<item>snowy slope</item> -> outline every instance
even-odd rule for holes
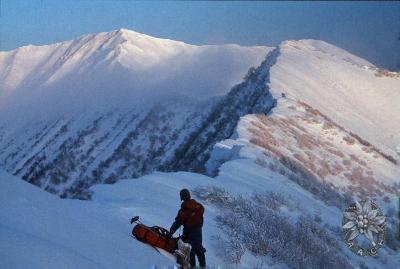
[[[396,73],[383,75],[384,71],[364,60],[330,44],[321,41],[309,40],[302,40],[298,41],[286,41],[279,46],[281,55],[271,70],[271,91],[274,96],[280,96],[283,91],[289,98],[302,101],[319,110],[339,124],[378,146],[390,154],[395,155],[396,146],[400,144],[400,85],[400,75]]]
[[[281,160],[287,167],[291,164],[300,166],[326,183],[330,183],[342,192],[351,191],[353,195],[359,194],[364,197],[381,197],[388,195],[393,199],[400,194],[400,181],[398,177],[400,173],[400,167],[396,160],[385,154],[368,142],[342,127],[316,109],[301,102],[295,102],[282,98],[270,116],[257,115],[255,119],[251,116],[245,117],[243,121],[249,121],[248,134],[250,141],[266,150],[274,157]],[[291,159],[289,163],[283,161]]]
[[[172,265],[170,261],[152,249],[134,240],[130,235],[132,227],[128,221],[133,215],[138,214],[142,216],[142,221],[150,225],[159,225],[170,226],[175,216],[178,204],[177,193],[179,187],[185,185],[189,178],[193,184],[210,181],[211,179],[195,175],[191,177],[182,175],[175,179],[169,178],[167,183],[151,190],[155,183],[160,182],[160,176],[154,175],[151,180],[144,179],[130,181],[134,186],[118,185],[115,189],[107,190],[105,195],[101,195],[93,201],[87,202],[76,200],[63,200],[2,171],[0,177],[1,192],[0,199],[1,208],[0,219],[0,268],[149,268],[154,265],[168,266]],[[215,263],[219,260],[210,253],[208,257],[210,262]],[[208,217],[208,221],[212,221],[212,212]],[[143,189],[148,191],[145,196]]]
[[[149,268],[154,264],[163,264],[168,262],[164,257],[154,254],[152,249],[144,247],[130,238],[130,226],[128,218],[132,212],[122,212],[123,208],[117,208],[111,204],[97,203],[87,203],[75,200],[62,200],[28,183],[3,172],[0,172],[1,193],[0,198],[1,209],[0,220],[0,268]]]
[[[61,199],[4,172],[0,172],[0,202],[1,206],[0,221],[0,237],[2,238],[0,246],[0,268],[151,268],[156,265],[160,268],[171,268],[172,263],[154,250],[130,237],[132,227],[129,223],[130,218],[135,215],[139,215],[143,223],[150,225],[159,225],[169,228],[179,208],[179,190],[184,187],[192,189],[198,186],[213,184],[213,179],[202,175],[182,172],[178,173],[157,173],[134,180],[124,180],[114,185],[99,185],[94,189],[95,195],[92,201],[69,200]],[[206,211],[204,229],[204,246],[208,249],[207,256],[208,265],[226,265],[222,258],[216,256],[213,237],[218,233],[214,220],[217,212],[212,206],[206,204]],[[241,181],[234,180],[230,185],[232,190],[240,189]],[[249,260],[249,266],[254,265],[254,260]],[[21,253],[30,254],[21,256]],[[248,191],[252,190],[250,185]],[[219,183],[224,184],[225,180]]]
[[[400,193],[400,167],[374,147],[345,129],[317,110],[304,103],[281,98],[272,112],[268,115],[249,115],[242,117],[232,137],[216,144],[206,165],[210,174],[217,174],[214,184],[234,193],[247,196],[253,192],[274,192],[282,195],[288,205],[296,208],[285,218],[311,215],[321,219],[328,233],[333,233],[344,250],[346,245],[342,242],[341,226],[342,212],[354,200],[373,199],[382,209],[387,218],[386,242],[388,246],[381,250],[378,259],[360,258],[343,250],[348,255],[347,260],[354,265],[362,264],[368,268],[397,268],[400,264],[399,247],[397,237],[398,224],[397,219],[398,197]],[[282,231],[290,242],[290,231]],[[302,254],[305,259],[318,254]],[[293,257],[298,253],[293,248]],[[253,223],[244,221],[247,226]]]
[[[256,163],[252,157],[264,154],[260,149],[250,144],[241,148],[242,159],[228,161],[221,166],[219,176],[213,179],[202,175],[184,172],[172,173],[156,173],[136,179],[118,181],[115,185],[97,185],[93,188],[94,194],[92,201],[62,200],[10,175],[2,172],[0,178],[1,189],[0,233],[2,240],[0,255],[0,264],[2,268],[46,268],[50,267],[65,268],[151,268],[154,264],[164,268],[172,265],[168,260],[153,250],[129,237],[131,227],[128,221],[132,215],[139,215],[145,224],[169,227],[179,207],[179,190],[184,187],[193,191],[198,187],[222,187],[232,195],[241,195],[245,198],[256,192],[261,193],[273,192],[278,193],[287,201],[288,211],[284,211],[289,222],[294,221],[301,215],[318,215],[327,226],[336,229],[340,226],[342,211],[336,207],[327,205],[308,191],[279,173]],[[203,202],[206,208],[204,231],[204,245],[207,249],[207,260],[209,265],[218,265],[227,268],[234,267],[220,254],[215,236],[223,236],[223,232],[215,221],[221,210],[212,203],[196,198]],[[400,263],[400,256],[386,249],[380,251],[379,259],[358,258],[347,250],[343,243],[342,250],[348,262],[356,266],[364,261],[370,268],[396,268]],[[256,257],[247,249],[239,265],[240,268],[254,268],[263,259],[264,268],[279,269],[288,268],[284,263],[266,258]],[[340,233],[336,240],[341,243]],[[21,257],[20,253],[30,253]]]
[[[252,160],[256,163],[281,174],[305,188],[314,190],[314,194],[328,204],[332,203],[340,207],[347,201],[343,198],[324,196],[319,196],[319,192],[323,193],[323,188],[333,189],[336,193],[347,194],[353,198],[387,200],[383,203],[394,206],[400,193],[400,166],[392,159],[381,152],[374,146],[338,125],[325,115],[304,103],[296,102],[283,98],[278,101],[277,106],[269,116],[259,114],[242,117],[234,134],[231,138],[220,142],[216,144],[207,163],[207,168],[210,174],[217,174],[222,164],[228,161],[243,158]]]

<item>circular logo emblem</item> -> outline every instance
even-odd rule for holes
[[[342,225],[345,241],[348,247],[356,254],[362,256],[376,256],[379,248],[383,246],[385,238],[385,231],[386,219],[382,211],[373,201],[368,200],[360,202],[357,201],[345,210],[343,216]]]

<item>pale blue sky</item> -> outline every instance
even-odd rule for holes
[[[400,69],[400,2],[231,2],[227,1],[217,2],[148,2],[91,0],[25,0],[1,0],[0,50],[9,50],[27,44],[47,44],[72,39],[85,34],[112,30],[120,28],[127,28],[153,36],[178,40],[193,44],[209,44],[232,43],[247,45],[277,45],[281,40],[307,38],[320,39],[335,44],[379,65],[392,69]]]

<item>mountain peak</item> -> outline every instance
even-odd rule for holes
[[[141,36],[145,36],[149,38],[153,38],[153,37],[143,34],[139,32],[134,31],[126,28],[122,28],[109,32],[108,33],[112,35],[127,38],[136,38]],[[106,34],[107,34],[107,32],[103,32]],[[99,33],[102,34],[104,33]]]
[[[115,31],[118,31],[116,32],[123,33],[138,33],[138,32],[125,28],[121,28]]]
[[[176,44],[190,46],[190,45],[183,42],[174,40],[155,37],[138,32],[135,31],[130,29],[125,28],[121,28],[110,32],[104,32],[96,34],[94,35],[96,36],[103,37],[108,37],[112,36],[116,38],[118,38],[119,41],[124,42],[128,41],[135,45],[139,45],[140,43],[147,42],[151,42],[152,44],[161,45],[178,45]],[[150,44],[145,44],[148,45]]]

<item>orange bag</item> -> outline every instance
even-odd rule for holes
[[[168,235],[168,231],[164,228],[156,226],[150,227],[146,226],[142,224],[138,224],[133,227],[132,234],[137,240],[150,245],[154,247],[160,248],[172,253],[177,249],[177,244],[178,238],[173,238]]]

